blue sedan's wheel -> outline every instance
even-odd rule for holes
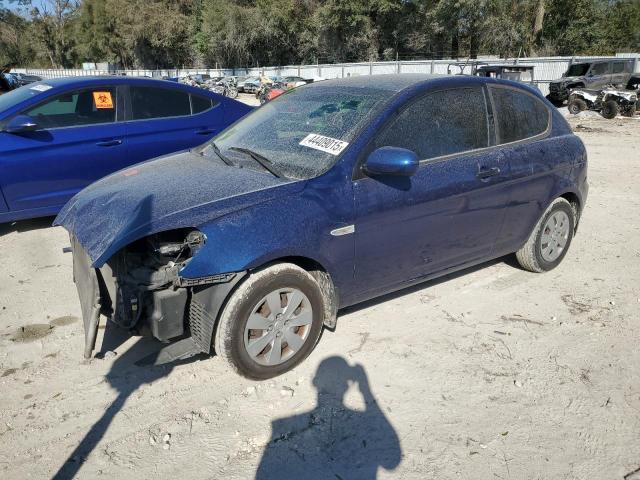
[[[574,234],[576,222],[576,212],[571,204],[565,198],[558,198],[551,204],[537,224],[524,246],[516,252],[516,256],[521,266],[527,270],[538,273],[548,271],[556,267],[566,255]]]
[[[249,378],[264,379],[279,375],[293,368],[311,353],[322,330],[324,306],[321,290],[313,276],[298,266],[291,264],[278,264],[255,272],[231,295],[222,313],[214,340],[214,347],[216,354],[231,364],[240,374]]]
[[[252,360],[262,365],[273,366],[282,364],[302,348],[310,333],[313,319],[313,309],[306,295],[296,288],[285,288],[272,291],[260,300],[253,309],[245,326],[243,338],[245,348]]]

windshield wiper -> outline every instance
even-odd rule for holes
[[[286,178],[286,176],[274,165],[272,161],[260,154],[249,149],[240,147],[230,147],[229,150],[241,152],[247,154],[263,167],[266,170],[278,178]]]
[[[210,144],[214,152],[226,165],[230,166],[234,166],[233,162],[230,160],[223,154],[222,153],[219,148],[215,143],[216,142],[211,142]]]

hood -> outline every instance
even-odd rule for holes
[[[100,180],[78,193],[62,210],[54,221],[54,225],[62,225],[80,243],[96,267],[100,267],[118,250],[139,238],[163,231],[186,227],[195,227],[230,213],[300,189],[304,183],[275,178],[271,174],[244,168],[226,166],[213,159],[190,152],[186,152],[163,157],[122,170]]]
[[[573,77],[563,77],[557,80],[552,81],[549,83],[557,84],[568,83],[579,79],[582,77],[571,76]]]

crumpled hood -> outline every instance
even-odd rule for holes
[[[122,170],[100,180],[81,191],[68,202],[56,218],[53,225],[62,225],[77,239],[91,259],[95,267],[100,267],[119,249],[140,238],[162,231],[186,227],[195,227],[224,215],[302,188],[302,183],[276,178],[269,174],[245,168],[236,168],[220,164],[216,161],[190,152],[186,152],[163,157]]]

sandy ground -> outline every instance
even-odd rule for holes
[[[231,479],[267,478],[348,479],[640,479],[640,462],[640,220],[640,118],[608,121],[596,115],[584,114],[570,121],[589,149],[591,192],[580,230],[563,264],[550,274],[528,274],[506,258],[342,312],[336,333],[326,332],[314,353],[298,369],[272,381],[256,383],[235,376],[215,357],[161,367],[138,367],[133,362],[158,347],[153,341],[121,338],[111,329],[101,331],[98,357],[84,362],[80,310],[71,276],[71,257],[60,250],[69,243],[63,229],[48,227],[49,219],[0,226],[0,249],[3,261],[0,282],[0,479],[75,478],[145,479],[150,478]]]

